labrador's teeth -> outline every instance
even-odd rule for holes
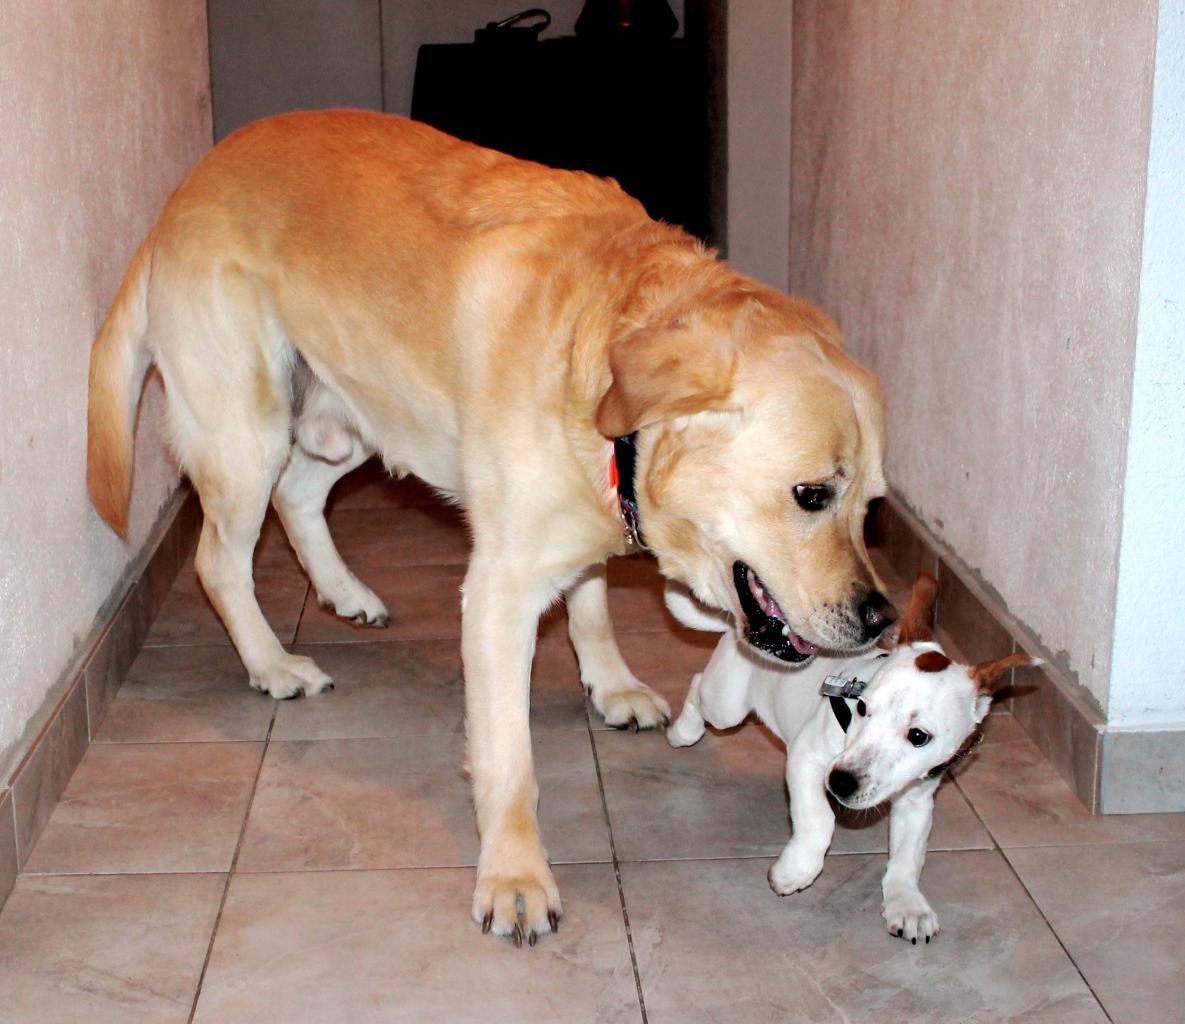
[[[789,625],[784,625],[781,631],[782,636],[788,638],[790,633]]]

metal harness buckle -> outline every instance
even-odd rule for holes
[[[854,677],[847,677],[840,675],[832,675],[825,678],[819,689],[820,695],[830,697],[840,697],[846,699],[856,699],[862,695],[867,686],[867,682]]]

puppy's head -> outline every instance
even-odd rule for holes
[[[597,412],[597,426],[607,437],[639,432],[637,491],[643,530],[665,574],[686,584],[704,602],[733,613],[740,637],[768,657],[789,662],[807,661],[819,648],[850,652],[869,646],[896,616],[880,592],[862,540],[868,501],[884,493],[882,397],[875,378],[843,353],[835,324],[808,305],[755,287],[726,294],[660,327],[641,328],[620,339],[610,351],[612,383]]]
[[[952,662],[931,638],[930,623],[937,587],[930,574],[920,573],[902,624],[898,645],[883,661],[856,706],[843,751],[833,762],[827,776],[827,788],[841,804],[854,809],[871,807],[894,797],[907,786],[940,770],[962,751],[989,710],[995,689],[1010,668],[1034,663],[1022,653],[968,667]]]

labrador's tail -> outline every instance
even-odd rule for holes
[[[92,502],[103,519],[120,535],[126,538],[133,469],[134,424],[143,382],[151,360],[145,345],[148,323],[148,292],[155,233],[151,233],[134,256],[105,322],[97,335],[91,354],[89,379],[87,466],[87,484]]]

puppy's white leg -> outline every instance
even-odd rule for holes
[[[735,639],[730,633],[721,638],[703,672],[694,676],[678,720],[668,731],[668,740],[675,747],[687,746],[697,742],[704,734],[705,722],[719,728],[731,728],[744,720],[753,708],[751,689],[752,667],[739,652]]]
[[[621,728],[654,728],[670,722],[670,708],[666,700],[635,677],[626,664],[616,643],[608,608],[606,572],[603,563],[589,571],[566,594],[569,623],[569,635],[578,657],[582,682],[590,694],[594,706],[609,725]]]
[[[684,747],[693,745],[701,739],[705,731],[705,721],[698,707],[703,673],[697,673],[693,677],[681,711],[677,719],[667,730],[667,741],[674,747]]]
[[[703,671],[696,698],[697,708],[708,723],[716,728],[727,729],[739,725],[754,710],[752,684],[754,666],[740,651],[735,635],[730,632],[722,636]]]
[[[464,584],[462,643],[465,679],[469,758],[481,844],[472,914],[485,930],[534,943],[536,936],[555,929],[561,911],[560,897],[539,837],[536,815],[538,788],[534,775],[529,726],[529,680],[538,618],[551,598],[533,567],[504,563],[481,555],[481,535]]]
[[[920,938],[927,942],[939,932],[939,920],[917,885],[923,867],[933,816],[933,801],[940,779],[917,782],[893,801],[890,814],[889,862],[882,882],[883,902],[882,911],[889,933],[916,944]]]
[[[834,830],[834,814],[827,799],[824,782],[829,760],[819,756],[802,741],[807,737],[800,736],[798,742],[792,745],[788,758],[786,779],[790,795],[792,838],[768,872],[770,887],[784,897],[811,885],[822,870],[826,852],[831,843]]]
[[[308,573],[321,603],[332,608],[339,616],[370,626],[385,627],[389,620],[388,612],[382,601],[354,575],[344,563],[332,539],[324,514],[325,503],[334,482],[368,458],[367,449],[343,428],[339,427],[340,461],[330,462],[308,453],[298,445],[294,446],[287,465],[281,475],[273,496],[273,502],[299,560]]]

